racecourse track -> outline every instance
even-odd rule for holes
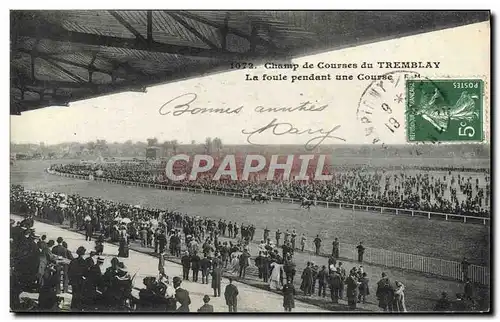
[[[488,266],[490,226],[468,224],[386,214],[316,207],[309,210],[299,209],[299,205],[274,202],[267,204],[252,204],[249,200],[244,199],[193,193],[161,190],[71,179],[47,174],[44,170],[52,163],[64,163],[60,161],[17,161],[11,168],[11,183],[24,185],[28,189],[59,192],[90,197],[97,197],[132,204],[178,211],[192,215],[204,216],[246,224],[254,223],[257,228],[256,239],[261,239],[263,227],[268,226],[273,237],[275,229],[296,229],[299,235],[304,232],[310,244],[315,235],[320,234],[326,251],[330,249],[333,238],[338,237],[342,243],[356,244],[363,240],[365,247],[376,248],[452,260],[459,261],[465,256],[473,263]]]

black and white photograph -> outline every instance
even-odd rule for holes
[[[490,11],[414,10],[10,10],[10,270],[10,313],[148,313],[206,315],[214,314],[279,313],[403,315],[413,313],[492,313],[492,157],[491,36]]]

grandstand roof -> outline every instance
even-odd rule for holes
[[[490,12],[438,12],[405,12],[385,11],[379,12],[329,11],[11,11],[10,113],[15,115],[25,111],[51,106],[68,106],[71,102],[123,91],[144,91],[147,86],[164,83],[208,73],[229,70],[229,62],[263,62],[269,59],[288,60],[293,57],[370,42],[488,20]]]

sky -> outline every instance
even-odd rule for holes
[[[20,116],[11,116],[11,141],[18,143],[39,143],[53,144],[72,141],[85,142],[104,139],[109,142],[142,141],[154,136],[161,141],[176,139],[181,143],[204,142],[206,137],[220,137],[225,144],[245,144],[249,140],[255,144],[305,144],[319,134],[294,134],[272,135],[272,127],[249,137],[249,133],[271,124],[285,123],[274,129],[276,133],[284,132],[292,126],[299,131],[333,131],[335,138],[326,138],[324,144],[364,144],[372,142],[372,138],[366,136],[366,125],[360,121],[359,104],[366,98],[363,94],[370,86],[371,80],[356,80],[357,74],[382,74],[395,71],[391,69],[338,69],[300,68],[295,71],[288,70],[268,69],[261,65],[251,70],[233,71],[184,80],[148,88],[146,93],[127,92],[71,103],[69,107],[50,107],[24,113]],[[417,71],[427,78],[463,78],[480,77],[489,82],[489,23],[480,23],[471,25],[386,41],[298,58],[292,61],[302,67],[306,63],[355,63],[385,61],[440,61],[440,69],[422,69]],[[378,109],[370,115],[370,121],[381,140],[389,144],[404,144],[406,140],[405,127],[405,102],[395,103],[393,96],[405,91],[401,86],[383,98],[391,103],[394,118],[403,125],[394,134],[384,129],[388,117]],[[163,114],[174,111],[175,106],[192,100],[196,94],[196,99],[188,105],[192,108],[222,108],[232,110],[242,107],[240,113],[227,115],[212,114],[182,115]],[[261,106],[267,108],[296,107],[306,103],[327,107],[317,112],[306,111],[263,113],[255,112],[256,107]],[[333,80],[290,82],[291,76],[307,76],[330,74]],[[287,76],[287,81],[246,81],[246,74],[262,78],[263,74]],[[354,76],[353,80],[334,80],[337,74]],[[486,97],[485,106],[490,106]]]

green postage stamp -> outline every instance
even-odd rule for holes
[[[407,138],[409,142],[426,142],[483,141],[483,99],[484,85],[481,79],[452,79],[442,80],[414,79],[406,81],[406,106]]]

